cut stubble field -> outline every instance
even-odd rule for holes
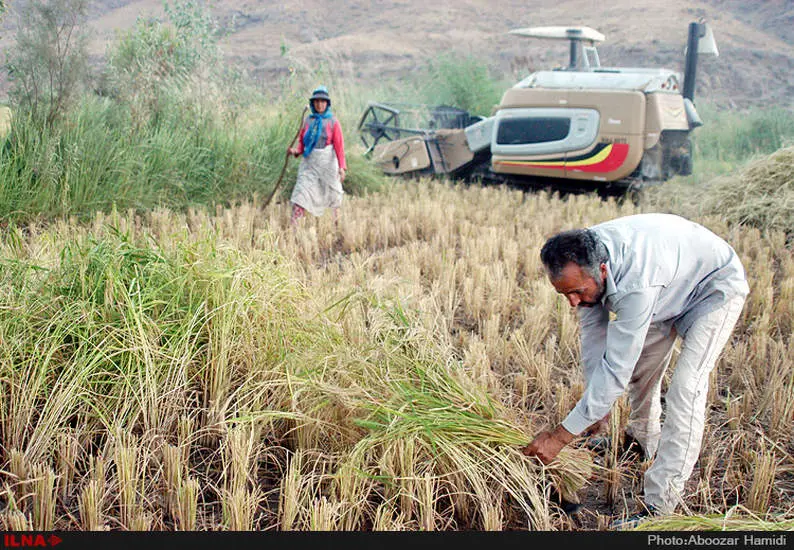
[[[643,211],[642,207],[584,196],[560,197],[511,189],[422,181],[389,183],[381,193],[346,199],[338,229],[329,216],[307,220],[293,233],[286,204],[249,203],[208,214],[199,211],[97,214],[90,223],[65,222],[9,228],[0,248],[0,434],[7,475],[0,496],[9,505],[1,517],[5,529],[190,529],[409,530],[484,529],[576,530],[605,528],[610,518],[633,511],[645,464],[613,452],[597,457],[579,440],[548,468],[519,452],[538,430],[560,423],[582,392],[577,316],[546,280],[539,259],[539,247],[553,233]],[[794,331],[794,257],[783,233],[729,225],[716,217],[699,220],[734,246],[747,269],[751,293],[734,334],[711,378],[704,448],[689,487],[688,514],[658,520],[663,529],[791,528],[794,485],[794,362],[789,349]],[[570,519],[553,504],[552,491],[587,504],[584,512]],[[610,429],[615,449],[629,412],[623,399],[613,412]]]

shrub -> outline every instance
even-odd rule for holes
[[[198,76],[203,81],[213,83],[219,80],[212,77],[218,69],[221,57],[217,42],[216,26],[206,7],[201,3],[188,0],[176,3],[173,7],[166,3],[165,9],[168,19],[164,21],[139,17],[134,28],[122,35],[117,45],[109,54],[108,69],[109,93],[130,106],[135,119],[143,123],[159,121],[165,109],[165,95],[172,92],[173,88],[182,89]]]
[[[86,47],[89,35],[86,13],[88,4],[87,0],[31,0],[17,4],[17,28],[16,43],[9,58],[9,73],[12,80],[11,98],[22,111],[29,111],[33,116],[43,119],[49,127],[67,111],[80,94],[84,86],[88,72]]]
[[[471,56],[460,57],[451,55],[439,57],[435,62],[431,62],[421,77],[423,81],[420,85],[424,103],[436,105],[443,104],[466,110],[473,115],[490,116],[493,107],[499,103],[504,87],[501,82],[493,77],[485,64]]]

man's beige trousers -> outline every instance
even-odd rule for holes
[[[681,349],[665,399],[665,423],[660,424],[662,409],[660,398],[663,376],[669,364],[677,334],[674,329],[667,335],[655,324],[650,327],[643,350],[628,387],[631,413],[627,430],[642,446],[647,457],[656,455],[644,478],[644,495],[646,504],[655,507],[661,514],[671,514],[683,500],[684,487],[694,468],[702,443],[709,376],[739,317],[744,303],[744,297],[733,298],[721,308],[697,319],[682,340]]]

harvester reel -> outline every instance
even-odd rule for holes
[[[390,142],[401,138],[401,130],[399,126],[399,110],[390,106],[382,104],[370,102],[367,107],[362,116],[359,123],[358,128],[363,144],[367,147],[365,154],[369,154],[375,147],[382,138]]]

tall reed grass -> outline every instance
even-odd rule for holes
[[[228,206],[255,196],[270,195],[285,161],[286,149],[299,127],[303,100],[287,100],[263,110],[258,102],[249,106],[230,124],[225,114],[222,95],[205,96],[186,103],[190,88],[200,86],[196,81],[185,80],[162,96],[157,117],[142,124],[132,105],[87,95],[63,123],[52,128],[42,127],[36,119],[17,116],[0,152],[0,219],[25,221],[41,217],[47,218],[77,216],[85,218],[97,211],[109,212],[111,208],[149,210],[159,206],[177,210],[195,206]],[[361,194],[377,188],[383,179],[357,152],[353,122],[344,125],[348,141],[349,176],[344,184],[348,193]],[[283,194],[288,194],[294,182],[298,161],[292,160],[281,188]]]

